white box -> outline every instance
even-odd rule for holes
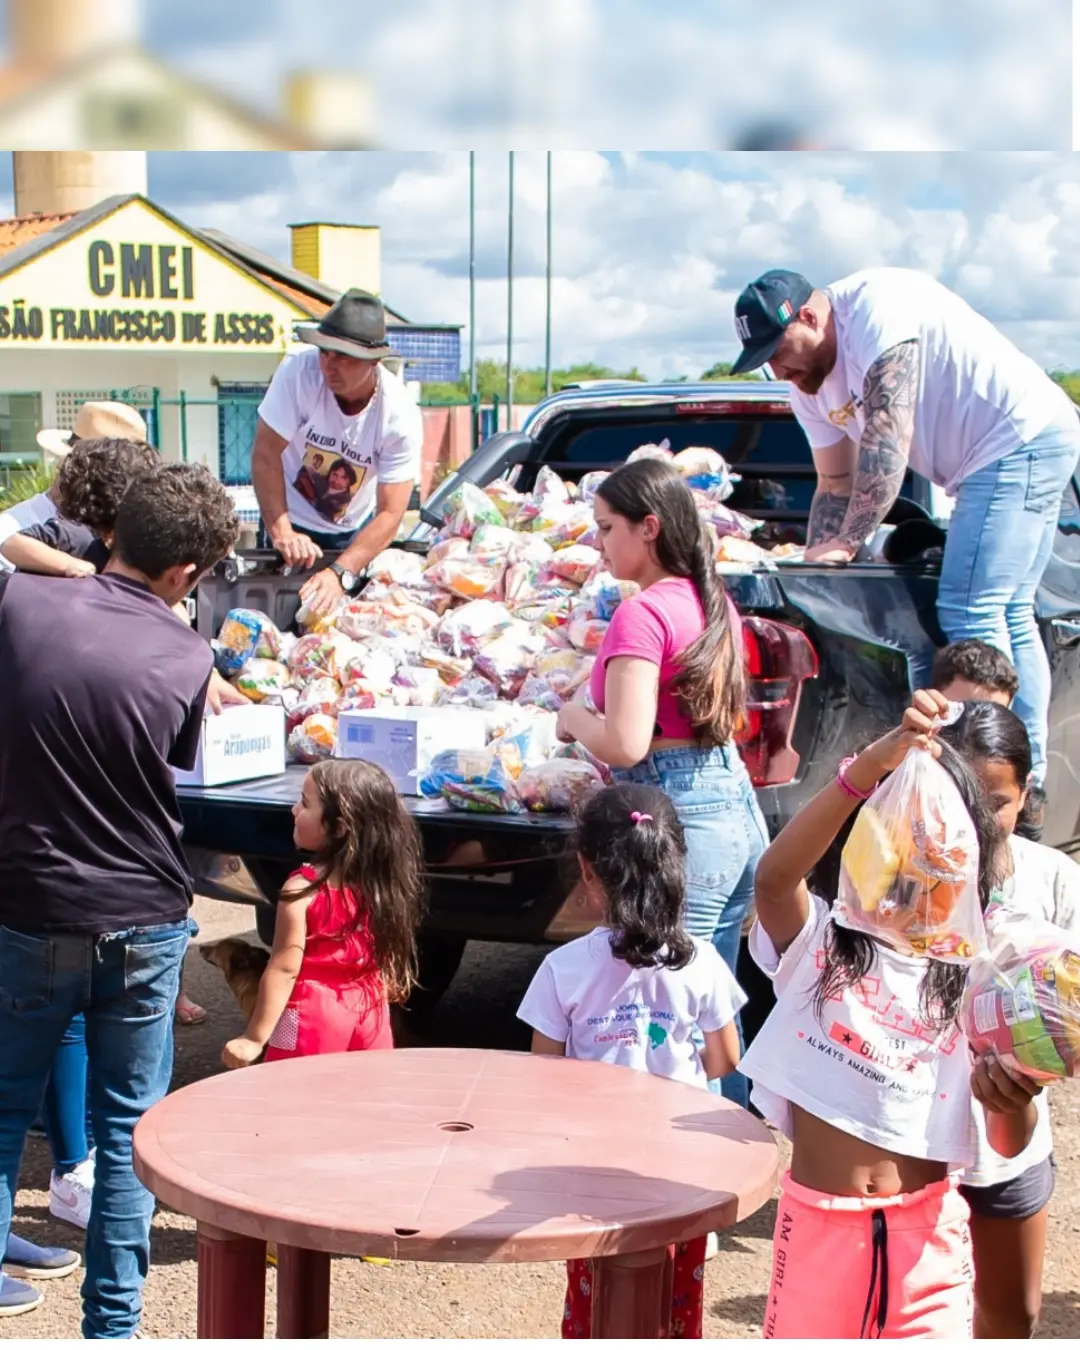
[[[385,708],[342,712],[338,722],[338,757],[361,759],[377,764],[386,771],[402,795],[420,796],[419,785],[435,755],[446,750],[482,750],[486,743],[486,716],[481,710],[466,708],[417,708]]]
[[[204,720],[198,755],[194,768],[190,771],[174,770],[177,784],[210,787],[285,773],[286,763],[285,710],[280,706],[252,704],[226,707],[220,714],[208,715]]]

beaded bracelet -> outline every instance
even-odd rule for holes
[[[851,783],[847,776],[847,770],[855,762],[856,756],[851,756],[844,760],[840,765],[837,772],[836,781],[840,789],[849,797],[859,801],[867,801],[873,792],[873,788],[867,791],[860,790]]]

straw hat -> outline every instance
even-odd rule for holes
[[[105,401],[83,403],[77,413],[72,430],[46,429],[39,432],[36,438],[38,444],[47,455],[57,459],[65,458],[75,440],[115,438],[144,442],[148,440],[146,423],[141,415],[133,408],[123,403]]]

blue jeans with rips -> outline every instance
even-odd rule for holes
[[[733,744],[710,749],[680,748],[655,751],[634,768],[612,772],[616,781],[645,784],[661,789],[672,802],[685,833],[687,852],[686,928],[692,935],[712,943],[733,974],[736,972],[742,929],[753,900],[755,869],[768,843],[767,828],[742,758]],[[746,1108],[748,1102],[748,1081],[738,1070],[720,1081],[723,1096]]]
[[[1030,441],[961,482],[949,527],[938,593],[938,617],[948,642],[976,638],[991,644],[1013,660],[1020,681],[1013,707],[1027,728],[1033,752],[1033,778],[1040,783],[1046,778],[1050,668],[1034,612],[1035,595],[1051,556],[1063,492],[1080,458],[1080,418],[1051,426]]]
[[[132,1137],[137,1120],[168,1091],[173,1060],[173,1016],[185,951],[198,926],[189,921],[101,935],[31,935],[0,927],[0,1251],[6,1247],[25,1136],[40,1108],[56,1052],[75,1014],[85,1014],[91,1117],[97,1148],[95,1183],[86,1244],[82,1335],[88,1339],[129,1339],[137,1328],[141,1313],[141,1290],[149,1265],[149,1233],[155,1200],[133,1174]]]

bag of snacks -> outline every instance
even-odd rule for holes
[[[480,598],[449,611],[442,620],[435,634],[437,645],[457,657],[473,655],[480,645],[495,638],[513,622],[511,614],[504,603]]]
[[[393,678],[391,690],[391,697],[396,706],[434,706],[438,697],[444,686],[442,678],[438,670],[427,666],[406,665],[398,668]]]
[[[341,684],[346,686],[360,682],[365,682],[377,690],[388,691],[398,664],[390,648],[373,639],[367,643],[355,643],[335,661],[335,674]]]
[[[600,561],[601,555],[596,549],[583,545],[573,545],[556,551],[550,565],[551,569],[556,575],[577,585],[583,584]]]
[[[740,479],[739,475],[732,473],[724,458],[714,449],[703,447],[689,447],[674,456],[673,465],[691,488],[704,493],[717,502],[721,502],[729,498]]]
[[[303,684],[320,677],[336,678],[335,674],[339,652],[351,650],[351,645],[343,634],[336,630],[323,634],[308,634],[298,641],[289,656],[288,667],[293,678]]]
[[[369,580],[384,583],[388,585],[408,585],[419,581],[426,563],[421,555],[400,549],[388,548],[375,556],[368,565],[366,570]]]
[[[572,609],[568,620],[567,633],[571,644],[580,651],[596,653],[602,644],[609,625],[608,621],[594,618],[588,605],[579,604]]]
[[[485,524],[478,528],[472,538],[470,546],[470,555],[480,563],[487,564],[506,562],[511,551],[519,538],[517,532],[504,525]]]
[[[309,716],[289,733],[287,745],[289,759],[302,764],[313,764],[333,756],[337,734],[337,717],[318,713]]]
[[[674,457],[670,449],[670,442],[666,437],[659,445],[650,443],[638,447],[627,456],[626,462],[630,463],[649,458],[656,459],[670,463]]]
[[[513,518],[519,511],[525,500],[525,495],[518,491],[505,479],[499,479],[489,484],[484,488],[486,494],[498,507],[503,517],[508,520]]]
[[[604,785],[601,775],[586,761],[562,758],[548,761],[534,768],[525,768],[517,784],[519,796],[527,811],[574,813],[588,795]]]
[[[287,718],[287,729],[290,730],[308,717],[317,714],[322,714],[336,717],[342,693],[341,685],[334,679],[323,676],[309,682],[301,689],[299,700]]]
[[[927,751],[913,747],[900,766],[861,807],[842,854],[839,893],[832,915],[838,924],[874,936],[903,954],[933,957],[944,962],[966,965],[987,946],[978,888],[979,848],[974,827],[954,780]]]
[[[589,579],[582,589],[580,596],[581,603],[587,607],[594,618],[610,621],[616,609],[622,601],[631,598],[640,592],[640,587],[637,582],[616,580],[609,572],[600,572]]]
[[[609,471],[597,470],[585,474],[579,482],[578,487],[580,499],[591,508],[595,501],[598,489],[609,475]]]
[[[454,809],[486,813],[521,813],[523,809],[514,782],[495,750],[489,748],[482,751],[445,751],[434,756],[420,785],[421,795],[428,797],[442,796]]]
[[[501,597],[505,563],[501,561],[489,565],[469,557],[445,560],[428,569],[424,575],[427,580],[461,598],[470,599],[490,598],[496,599]]]
[[[501,697],[512,699],[517,695],[536,658],[548,646],[545,634],[520,621],[515,621],[496,637],[480,646],[473,661],[476,671],[490,680],[497,688]]]
[[[250,659],[256,657],[272,660],[279,659],[281,651],[281,633],[265,614],[256,610],[238,608],[229,611],[222,624],[218,637],[218,646],[224,670],[230,675],[238,673]]]
[[[478,528],[484,524],[500,525],[504,523],[503,515],[499,507],[491,497],[475,484],[467,481],[462,483],[450,494],[445,505],[444,516],[445,528],[449,533],[470,540]]]
[[[440,541],[432,545],[424,560],[425,570],[429,570],[437,564],[450,559],[461,558],[469,556],[470,550],[470,544],[468,540],[455,536]]]
[[[497,701],[499,696],[497,687],[487,678],[473,671],[453,685],[446,684],[436,697],[435,706],[459,706],[485,708]]]
[[[289,682],[289,672],[286,666],[280,662],[264,658],[254,657],[249,660],[233,681],[235,687],[254,703],[279,701]]]
[[[973,961],[967,973],[959,1023],[973,1050],[980,1054],[992,1052],[1008,1066],[1044,1084],[1080,1073],[1080,938],[1031,916],[994,907],[987,916],[989,949]]]

